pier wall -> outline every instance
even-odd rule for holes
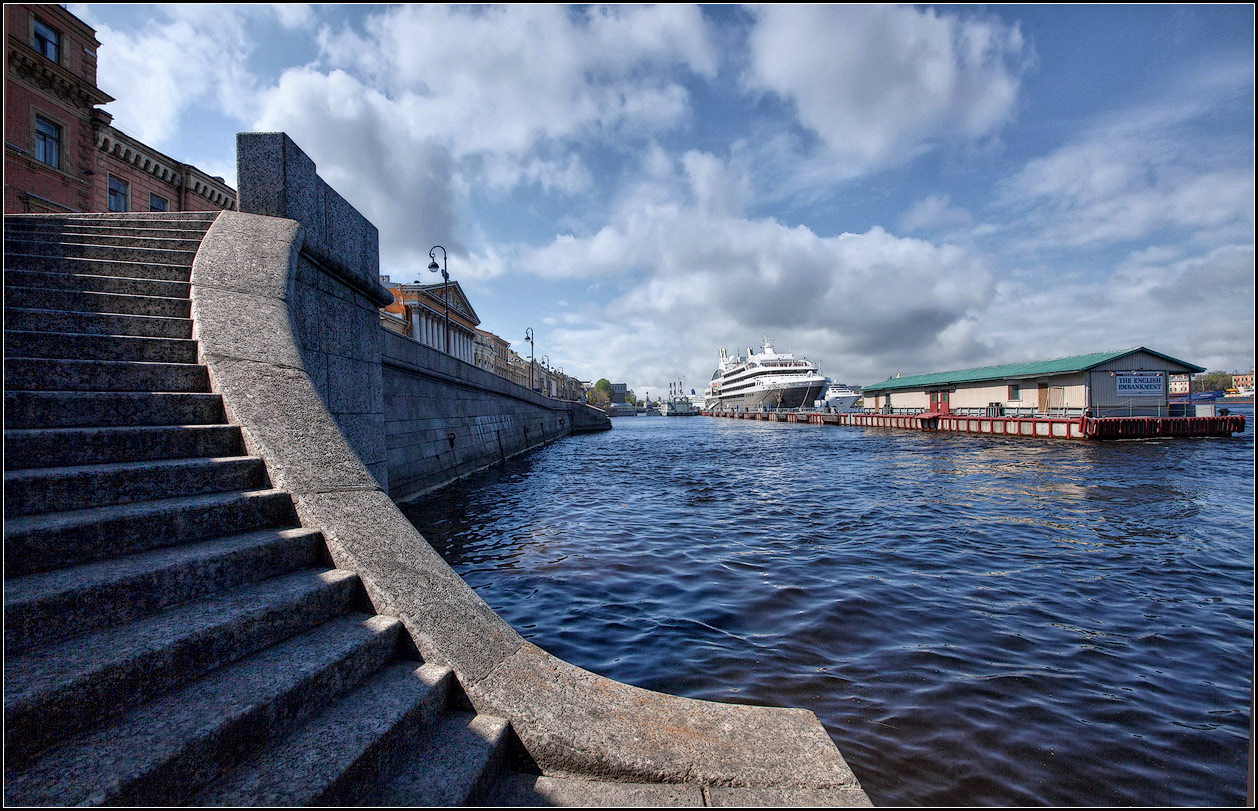
[[[1124,439],[1190,436],[1230,436],[1244,431],[1245,417],[1238,415],[1199,417],[1078,417],[1074,418],[1034,417],[978,417],[935,412],[915,414],[850,414],[823,412],[739,412],[705,411],[703,415],[740,419],[826,425],[970,433],[1053,439]]]

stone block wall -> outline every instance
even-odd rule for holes
[[[239,212],[295,220],[301,227],[295,273],[284,291],[274,291],[287,300],[303,364],[327,410],[378,483],[395,500],[405,500],[572,432],[575,419],[583,431],[609,429],[606,416],[581,404],[554,400],[380,326],[379,308],[393,302],[392,294],[379,283],[378,229],[318,176],[314,162],[284,133],[240,133],[237,140]]]
[[[294,220],[302,226],[296,272],[286,293],[303,362],[321,399],[369,471],[386,491],[389,486],[385,448],[379,307],[392,303],[392,296],[379,282],[378,230],[318,176],[314,162],[284,133],[238,133],[237,141],[239,211]]]
[[[396,501],[403,501],[571,432],[573,419],[569,403],[546,398],[512,382],[401,335],[383,329],[383,386],[388,466],[389,495]]]

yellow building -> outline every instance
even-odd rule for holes
[[[475,341],[479,319],[457,281],[428,284],[413,283],[409,284],[391,282],[388,276],[382,276],[380,282],[394,294],[394,303],[384,308],[385,312],[402,317],[407,327],[407,335],[421,343],[452,355],[470,364],[475,364]]]

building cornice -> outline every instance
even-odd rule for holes
[[[108,124],[102,123],[95,127],[95,141],[97,149],[140,170],[176,187],[182,187],[220,207],[234,211],[237,206],[237,192],[220,180],[210,176],[193,166],[179,162],[150,147]]]
[[[15,36],[9,35],[8,40],[8,51],[7,58],[8,70],[11,77],[42,91],[72,106],[89,111],[95,106],[109,103],[115,100],[93,84],[37,53]]]

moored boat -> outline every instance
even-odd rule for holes
[[[761,352],[753,353],[749,346],[745,356],[730,356],[723,347],[719,355],[719,364],[705,391],[705,410],[725,410],[794,409],[803,406],[811,406],[827,387],[827,380],[821,373],[819,365],[789,353],[778,353],[770,339],[765,336]]]

